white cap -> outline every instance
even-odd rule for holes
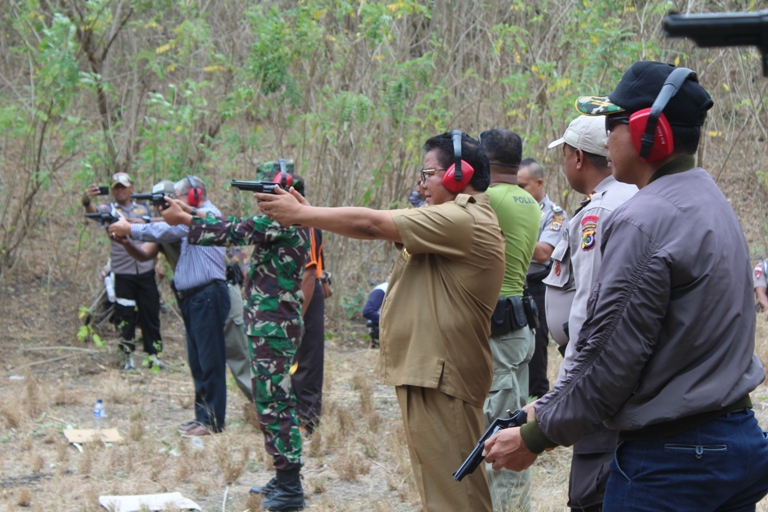
[[[572,121],[561,138],[551,142],[548,146],[550,149],[566,143],[575,148],[593,154],[601,156],[607,156],[608,151],[605,145],[606,136],[605,121],[605,116],[589,116],[581,115]]]

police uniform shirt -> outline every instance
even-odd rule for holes
[[[766,259],[758,262],[754,269],[753,276],[753,285],[755,289],[759,287],[768,288],[768,283],[766,279],[766,271],[768,268],[768,259]]]
[[[129,274],[134,275],[143,274],[153,270],[155,266],[155,260],[151,259],[145,262],[141,262],[133,258],[121,244],[110,238],[111,244],[110,253],[111,265],[112,271],[116,274]],[[121,206],[115,202],[108,204],[101,204],[96,206],[97,212],[102,213],[108,213],[114,209],[123,217],[127,219],[141,219],[142,216],[147,216],[150,214],[148,206],[131,201],[127,206]],[[143,242],[129,238],[130,243],[138,248],[144,243]]]
[[[560,240],[560,236],[563,230],[563,226],[567,224],[568,218],[563,210],[549,199],[547,194],[539,204],[541,212],[541,217],[538,242],[546,242],[554,248]],[[550,262],[542,264],[532,259],[527,274],[530,275],[546,270]]]
[[[553,263],[550,273],[544,281],[547,286],[546,303],[546,312],[550,328],[560,327],[556,341],[561,345],[568,342],[564,361],[561,367],[559,379],[562,379],[575,358],[575,342],[587,315],[587,302],[602,261],[600,246],[602,231],[608,219],[616,208],[634,195],[638,190],[636,186],[617,182],[613,176],[607,176],[595,189],[588,204],[571,219],[552,255]],[[570,341],[562,336],[562,324],[567,322]],[[571,298],[570,308],[564,307],[560,298],[564,295]]]

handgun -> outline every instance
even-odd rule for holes
[[[475,448],[459,468],[452,476],[456,481],[460,481],[466,476],[473,473],[484,459],[483,454],[485,446],[485,441],[494,435],[500,430],[525,424],[527,420],[527,412],[521,409],[513,412],[508,409],[509,418],[496,418],[481,437]]]
[[[84,213],[85,217],[96,220],[100,226],[105,227],[117,222],[121,218],[110,212],[97,212],[95,213]]]
[[[668,13],[663,20],[664,35],[668,37],[689,37],[699,46],[704,47],[756,46],[761,53],[763,76],[768,77],[768,9],[756,12],[710,13],[685,15],[674,12]]]
[[[238,189],[262,193],[275,194],[275,187],[281,187],[279,183],[264,181],[245,181],[231,180],[231,187],[238,188]]]
[[[131,194],[132,199],[149,201],[153,206],[160,207],[163,209],[170,207],[165,199],[165,194],[161,192],[154,192],[152,193],[141,193]]]

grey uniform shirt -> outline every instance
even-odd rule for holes
[[[638,190],[636,186],[617,182],[613,176],[608,176],[598,184],[591,196],[591,200],[570,220],[553,252],[553,264],[549,276],[543,281],[547,285],[546,300],[546,313],[553,336],[560,345],[566,344],[565,358],[561,366],[558,380],[562,380],[572,365],[577,354],[575,348],[579,333],[587,315],[587,302],[602,262],[602,253],[600,249],[603,228],[615,209],[634,195]],[[565,336],[561,326],[567,322],[569,337]],[[559,327],[556,334],[554,327]]]
[[[768,268],[768,259],[766,259],[758,262],[754,269],[753,274],[753,284],[754,288],[762,287],[768,289],[768,283],[766,280],[766,271]]]
[[[546,242],[554,248],[560,240],[560,236],[564,225],[567,224],[567,216],[563,210],[549,199],[547,194],[539,204],[541,211],[541,217],[538,242]],[[547,270],[551,260],[544,264],[532,260],[527,273],[528,276]]]
[[[133,275],[142,274],[152,271],[155,266],[154,258],[145,262],[141,262],[133,258],[122,245],[111,239],[110,255],[112,271],[116,274],[129,274]],[[145,206],[131,201],[130,205],[124,206],[115,203],[96,205],[97,212],[106,213],[116,209],[119,216],[129,219],[140,219],[142,216],[149,215],[149,209]],[[135,246],[139,247],[144,243],[133,239],[128,240]]]

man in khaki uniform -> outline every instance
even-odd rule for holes
[[[505,268],[503,236],[485,191],[490,181],[488,157],[479,143],[465,134],[455,131],[430,138],[424,145],[425,157],[421,177],[427,206],[416,209],[385,211],[349,207],[331,208],[312,207],[296,193],[255,194],[263,211],[285,225],[308,225],[354,238],[390,240],[402,245],[403,249],[395,264],[382,309],[381,338],[383,383],[395,386],[403,418],[412,467],[424,510],[433,511],[490,511],[492,506],[484,467],[459,483],[450,476],[474,447],[483,430],[483,404],[491,385],[493,367],[489,343],[490,319],[500,293]],[[456,168],[456,161],[461,162],[461,175]]]

